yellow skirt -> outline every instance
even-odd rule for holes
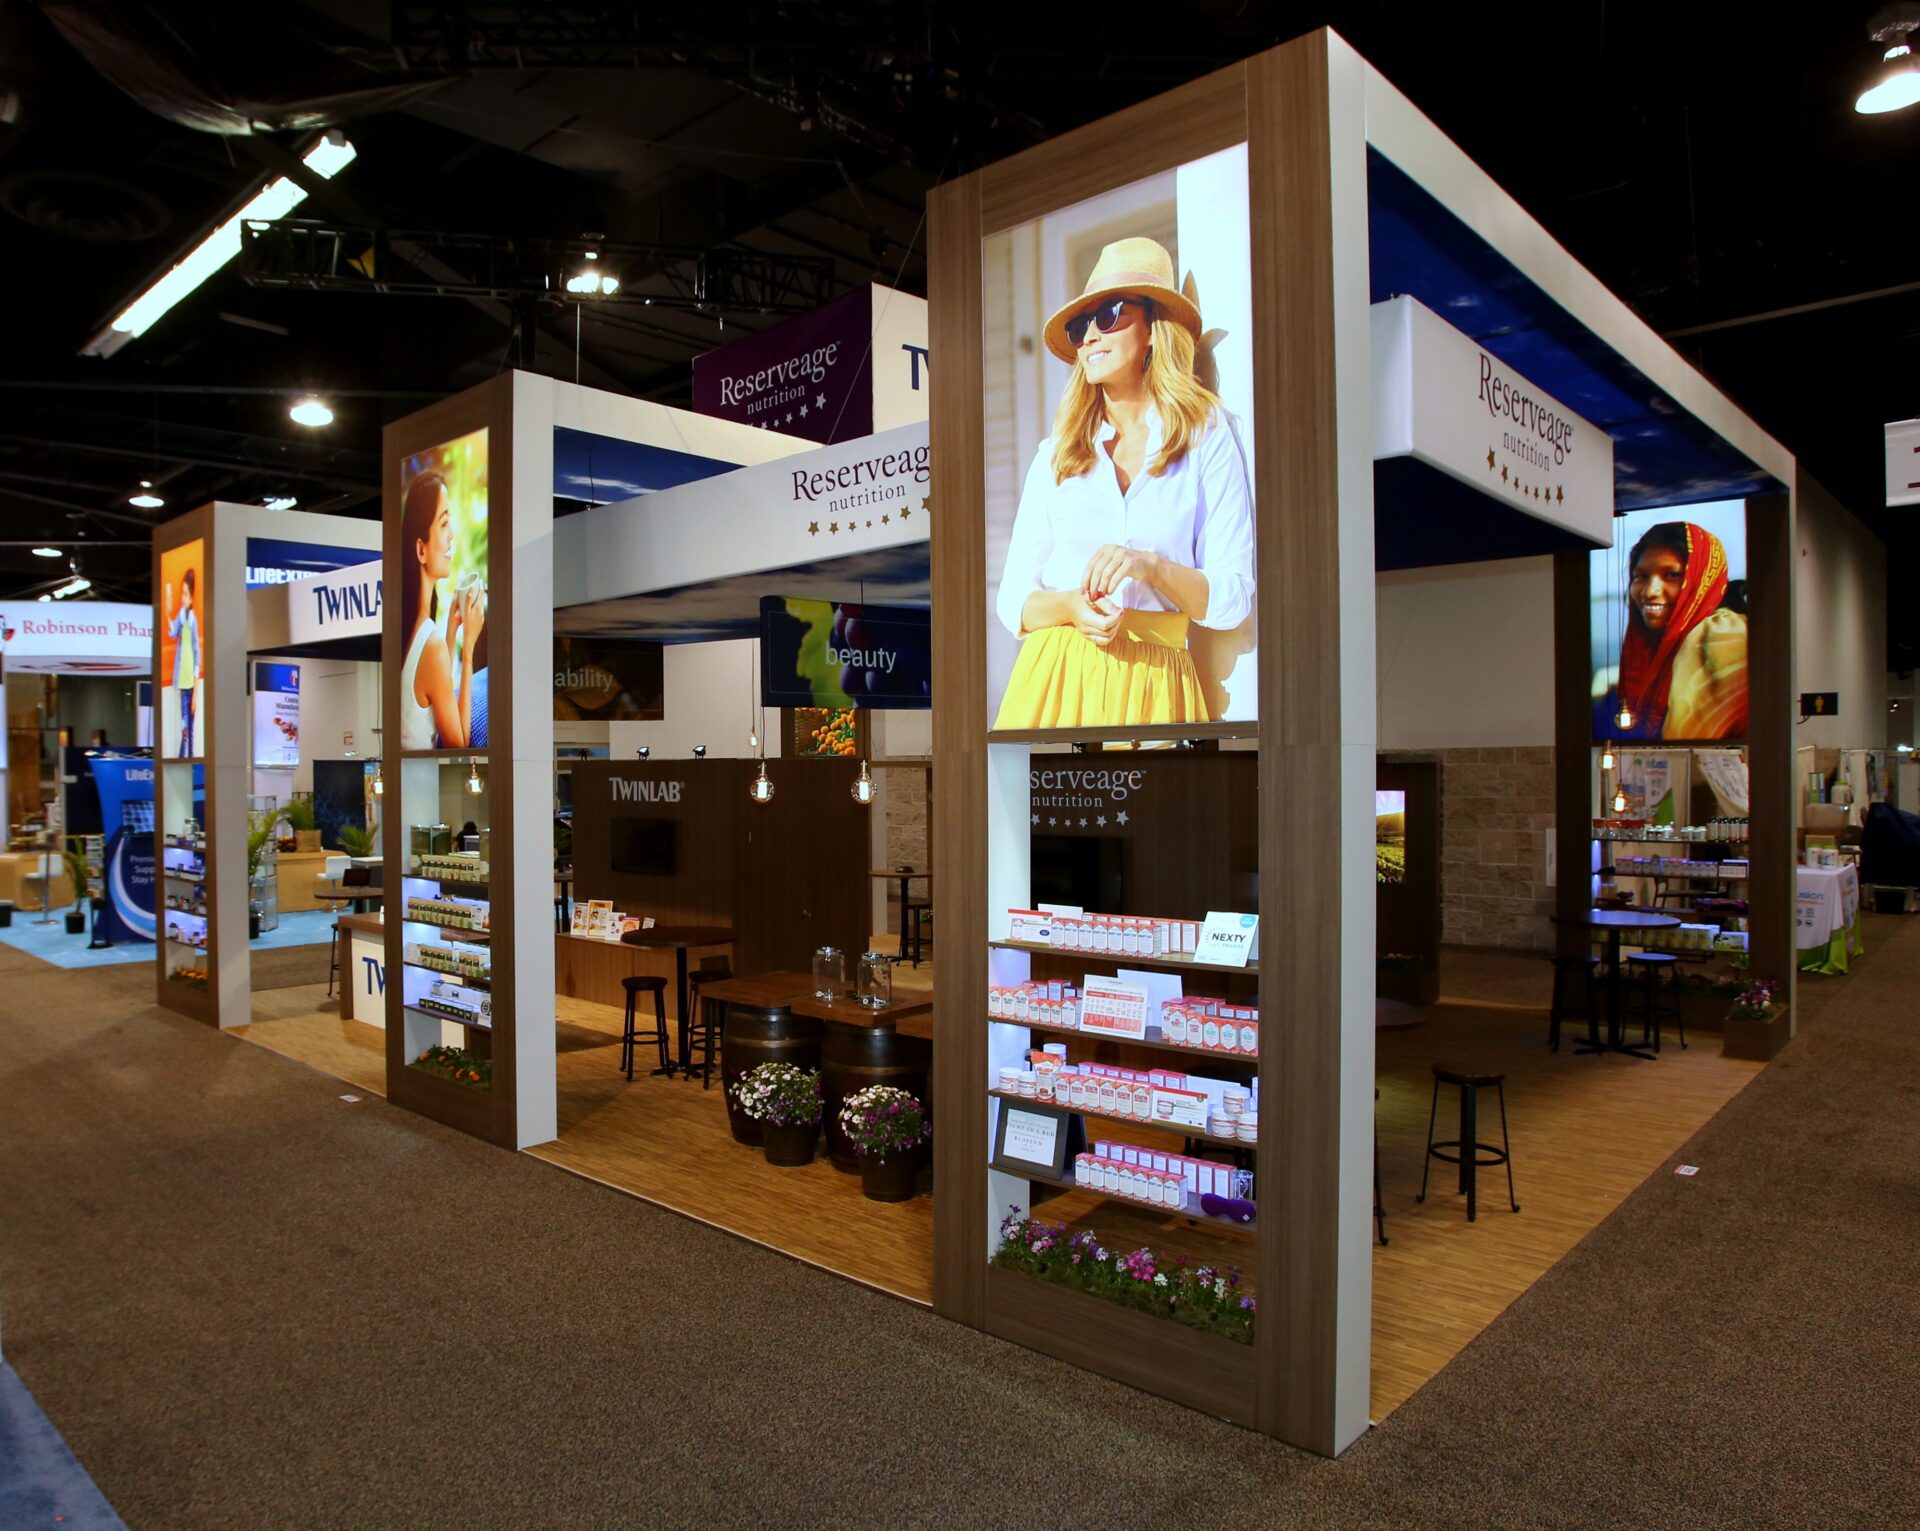
[[[1110,644],[1099,647],[1070,626],[1053,626],[1030,633],[1023,640],[994,725],[998,729],[1163,725],[1210,720],[1203,691],[1186,643],[1188,619],[1176,613],[1127,610]]]

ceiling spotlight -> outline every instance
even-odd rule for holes
[[[84,592],[92,587],[91,579],[76,573],[71,579],[50,593],[54,600],[67,599]]]
[[[164,507],[166,500],[156,493],[151,480],[143,479],[140,482],[140,492],[129,497],[128,503],[135,507],[145,509],[156,509]]]
[[[707,747],[703,744],[696,744],[691,751],[696,759],[704,759],[707,752]]]
[[[570,276],[565,283],[566,290],[572,294],[586,296],[611,296],[619,290],[620,282],[615,276],[590,267]]]
[[[334,419],[334,412],[325,402],[313,395],[299,398],[289,409],[289,417],[296,423],[309,428],[320,428],[331,424]]]
[[[62,556],[61,550],[53,547],[41,546],[31,550],[34,556],[45,558],[57,558]]]
[[[650,757],[650,746],[645,745],[637,746],[636,755],[638,759],[645,760]]]
[[[1920,26],[1920,4],[1908,2],[1884,5],[1868,20],[1869,33],[1883,48],[1883,66],[1876,81],[1856,98],[1855,112],[1872,115],[1893,112],[1920,102],[1920,67],[1913,53],[1913,35]]]
[[[271,496],[264,500],[263,504],[265,508],[271,511],[281,511],[293,509],[300,503],[297,497],[290,495]]]

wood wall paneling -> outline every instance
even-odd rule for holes
[[[1801,788],[1796,779],[1797,696],[1794,657],[1794,579],[1797,563],[1793,499],[1786,494],[1749,499],[1747,505],[1749,632],[1749,778],[1751,821],[1749,898],[1750,968],[1754,975],[1786,982],[1790,996],[1798,975],[1795,934],[1797,798]]]
[[[1590,554],[1576,551],[1553,555],[1553,619],[1555,836],[1557,871],[1555,913],[1568,921],[1584,915],[1591,906],[1588,871],[1592,848],[1592,752]],[[1555,929],[1555,948],[1561,955],[1578,956],[1592,952],[1589,932],[1564,925]]]

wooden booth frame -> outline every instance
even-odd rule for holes
[[[938,188],[930,197],[931,335],[935,355],[933,577],[943,608],[934,628],[934,842],[958,851],[938,858],[934,880],[948,954],[938,968],[935,1308],[947,1316],[1328,1455],[1341,1450],[1367,1426],[1373,1028],[1374,594],[1362,63],[1345,44],[1323,30]],[[1258,1193],[1267,1213],[1254,1223],[1251,1261],[1263,1309],[1252,1347],[1237,1345],[989,1267],[1003,1186],[989,1174],[986,979],[991,922],[1025,896],[1027,734],[990,734],[986,722],[982,240],[1049,212],[1236,145],[1248,145],[1252,270],[1270,275],[1254,287],[1256,614],[1262,636],[1257,723],[1161,731],[1161,735],[1254,734],[1260,743],[1258,864],[1265,889],[1258,999],[1269,1022],[1258,1066],[1267,1127],[1255,1150]],[[1076,730],[1055,738],[1154,737],[1153,730]]]

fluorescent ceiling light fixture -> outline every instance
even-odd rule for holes
[[[63,556],[60,549],[47,546],[32,548],[33,555],[44,558],[57,558]]]
[[[64,599],[81,593],[91,588],[92,583],[89,578],[76,574],[67,582],[50,593],[53,599]]]
[[[139,336],[238,255],[242,223],[275,221],[286,216],[306,198],[306,191],[288,177],[279,177],[258,192],[240,210],[221,223],[171,269],[90,340],[80,354],[104,358],[112,355],[130,340]],[[303,164],[324,179],[331,179],[355,159],[356,151],[349,141],[336,133],[325,137],[303,156]]]
[[[281,511],[293,509],[299,504],[298,498],[290,495],[268,497],[264,502],[264,508],[273,511]]]
[[[329,425],[334,421],[334,412],[325,402],[316,397],[309,396],[297,400],[289,410],[289,416],[295,423],[308,427],[317,428]]]

